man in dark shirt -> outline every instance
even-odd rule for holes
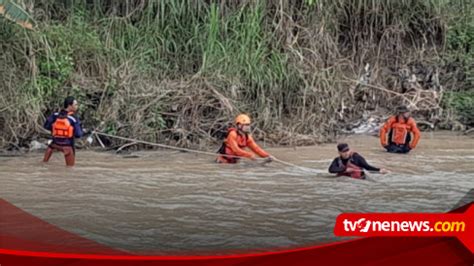
[[[329,173],[335,173],[339,176],[347,176],[360,179],[365,179],[365,174],[363,170],[373,171],[378,172],[382,174],[389,173],[386,169],[374,167],[368,164],[364,158],[359,154],[350,150],[349,145],[345,143],[341,143],[337,145],[337,148],[340,156],[334,159],[329,168]]]
[[[79,119],[75,114],[78,108],[78,102],[73,97],[69,96],[64,101],[64,109],[49,116],[44,125],[44,128],[51,131],[52,135],[52,142],[45,153],[43,161],[48,162],[51,156],[54,151],[59,151],[63,152],[67,166],[73,166],[75,163],[75,155],[74,138],[78,138],[82,137],[84,133]]]

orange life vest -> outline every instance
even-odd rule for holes
[[[407,137],[409,133],[411,130],[411,125],[407,123],[410,118],[400,120],[397,115],[396,120],[396,122],[392,124],[391,133],[391,141],[397,145],[404,144],[406,143]]]
[[[236,128],[229,128],[227,133],[226,138],[218,152],[219,153],[225,155],[234,155],[234,153],[230,147],[226,144],[227,138],[230,132],[234,131],[238,131],[237,130]],[[244,148],[248,146],[247,141],[248,143],[248,137],[246,134],[244,135],[237,134],[237,143],[240,148]],[[233,157],[223,156],[224,158],[230,162],[234,162],[233,163],[237,162],[238,158]]]
[[[59,116],[53,124],[52,127],[52,136],[55,138],[73,138],[74,134],[74,128],[70,121],[69,120],[67,115],[65,116]]]
[[[237,134],[237,142],[239,147],[242,148],[247,147],[248,145],[248,136],[247,134],[241,135],[242,134]],[[229,127],[228,132],[226,137],[226,139],[230,132],[235,131],[239,131],[235,128],[230,128]]]
[[[380,141],[383,147],[391,143],[398,145],[402,145],[409,144],[411,149],[415,148],[420,138],[420,132],[417,127],[415,120],[411,117],[407,118],[400,118],[397,116],[391,116],[386,122],[380,129]],[[387,132],[389,136],[388,142],[387,139]],[[410,134],[413,133],[413,136]]]

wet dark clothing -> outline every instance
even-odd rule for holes
[[[75,153],[74,146],[63,146],[52,143],[48,147],[44,155],[43,162],[48,162],[55,151],[59,151],[63,153],[65,158],[65,162],[67,166],[74,166],[75,162]]]
[[[388,151],[386,152],[395,153],[406,153],[410,152],[411,148],[410,149],[411,134],[407,134],[404,144],[397,144],[391,140],[393,132],[391,130],[388,135],[389,141],[388,145],[384,146],[384,148]]]
[[[411,148],[407,145],[402,145],[392,144],[392,143],[384,147],[387,151],[387,152],[394,153],[406,153],[410,152]]]
[[[371,171],[380,171],[380,169],[372,166],[368,164],[364,158],[359,154],[355,152],[349,158],[345,159],[343,159],[340,157],[335,158],[331,164],[329,168],[329,172],[338,174],[346,171],[346,167],[349,161],[353,164],[366,170]]]

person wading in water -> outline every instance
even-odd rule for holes
[[[329,168],[329,173],[334,173],[338,176],[347,176],[358,179],[365,179],[365,173],[363,170],[373,171],[385,174],[390,172],[383,168],[377,168],[372,166],[368,164],[364,158],[359,154],[355,152],[350,149],[348,144],[344,143],[339,143],[337,147],[339,153],[339,157],[335,158],[331,164]]]
[[[236,117],[235,122],[235,127],[229,128],[226,138],[224,142],[218,152],[221,155],[215,160],[219,163],[237,163],[240,159],[232,156],[236,156],[248,158],[252,160],[256,160],[256,154],[263,158],[267,158],[267,162],[270,162],[275,158],[269,154],[257,145],[250,133],[252,128],[250,127],[251,121],[249,116],[245,114],[241,114]],[[252,152],[244,150],[246,147],[250,148]],[[227,155],[233,155],[231,156],[225,156]]]
[[[409,109],[405,106],[401,106],[397,108],[397,114],[389,118],[380,130],[380,140],[381,144],[388,152],[393,153],[407,153],[411,150],[415,148],[420,138],[420,132],[418,128],[414,119],[410,115]],[[413,133],[413,141],[412,138],[411,133]],[[387,132],[388,134],[388,140],[387,137]]]
[[[74,138],[78,138],[82,137],[84,133],[79,119],[74,115],[78,108],[78,102],[71,95],[64,100],[64,109],[51,115],[45,122],[44,128],[52,132],[52,141],[45,153],[43,162],[48,162],[54,151],[60,151],[64,154],[65,160],[67,166],[74,166],[75,162],[75,149]]]

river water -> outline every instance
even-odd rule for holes
[[[172,254],[203,254],[270,250],[339,241],[332,233],[336,216],[343,212],[447,212],[474,187],[474,138],[450,132],[423,133],[418,148],[408,155],[388,154],[381,149],[378,139],[370,136],[354,135],[340,140],[347,142],[373,165],[390,169],[392,173],[385,175],[371,174],[369,181],[341,177],[335,178],[327,173],[327,167],[337,154],[334,144],[293,148],[283,147],[267,149],[279,159],[317,170],[311,171],[274,163],[263,166],[246,162],[236,165],[221,165],[213,163],[213,158],[204,155],[167,151],[137,152],[134,157],[102,152],[78,151],[76,168],[65,168],[62,154],[55,154],[48,165],[41,164],[42,153],[31,153],[23,157],[0,157],[0,197],[33,214],[64,229],[112,247],[137,253]]]

